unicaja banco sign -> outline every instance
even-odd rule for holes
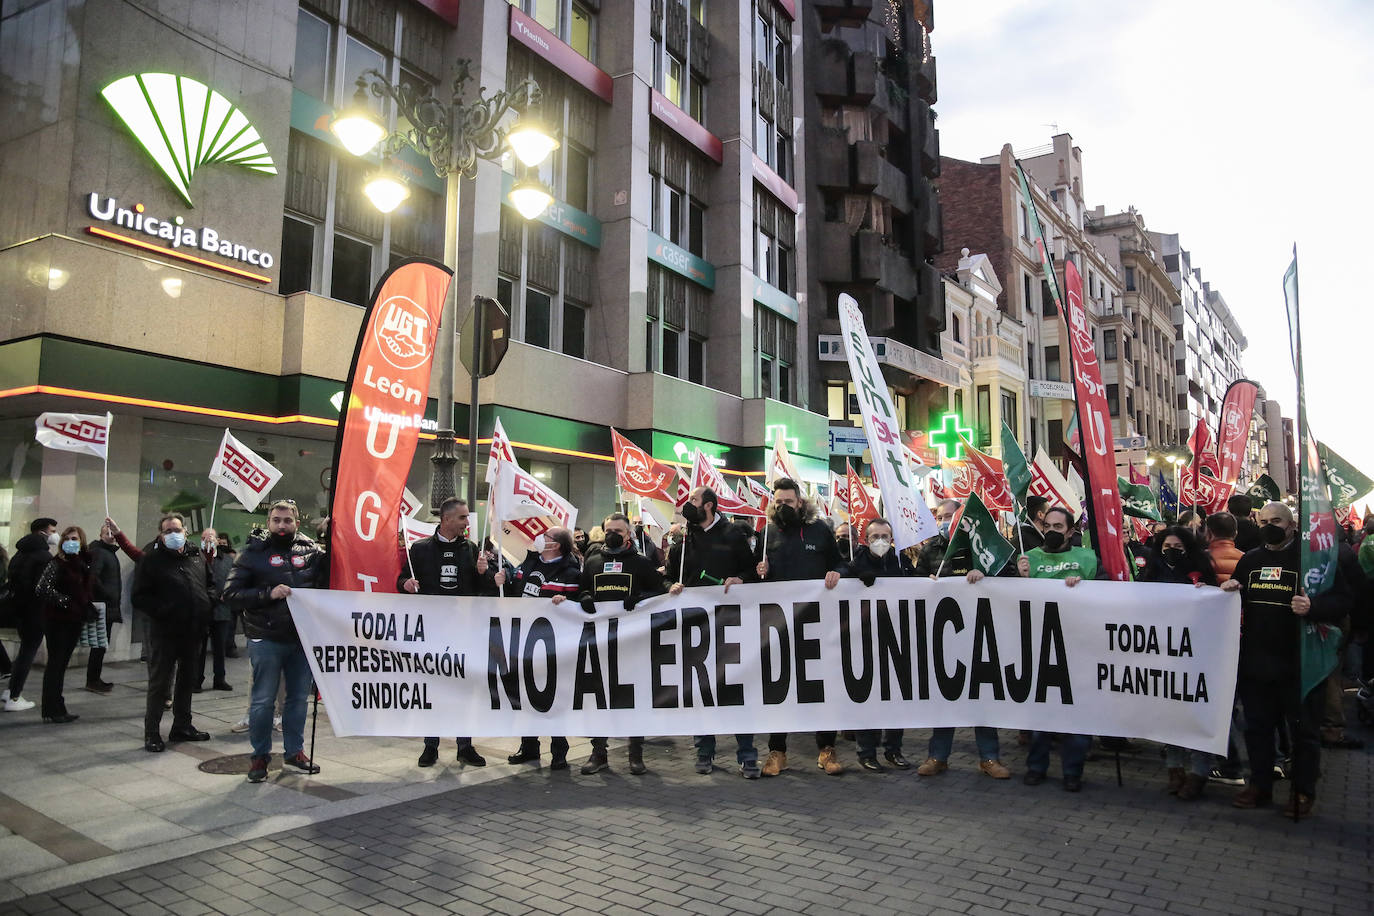
[[[104,87],[100,94],[189,206],[194,206],[188,189],[198,167],[218,163],[227,163],[274,176],[278,171],[260,135],[244,114],[222,95],[196,80],[167,73],[142,73],[123,77]]]

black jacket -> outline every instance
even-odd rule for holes
[[[285,584],[293,588],[320,588],[328,586],[323,550],[311,539],[298,532],[288,550],[279,550],[270,538],[250,538],[236,559],[223,592],[223,601],[233,610],[242,612],[245,635],[251,638],[264,638],[279,642],[299,642],[286,599],[271,599],[270,592],[276,585]]]
[[[833,532],[825,522],[817,519],[802,523],[799,528],[784,530],[770,523],[764,532],[768,564],[767,581],[796,581],[822,579],[828,572],[839,570],[841,559]]]
[[[972,567],[970,552],[966,546],[946,556],[950,542],[949,538],[942,534],[938,534],[921,543],[919,549],[918,558],[914,566],[915,575],[928,577],[938,575],[942,577],[966,575]]]
[[[221,551],[217,549],[215,556],[206,560],[211,574],[210,596],[212,601],[213,611],[212,617],[215,621],[226,622],[233,619],[232,612],[223,601],[223,591],[236,557],[236,552]]]
[[[122,570],[118,556],[118,547],[98,540],[90,545],[91,565],[105,597],[107,623],[122,622]]]
[[[687,549],[684,569],[681,544],[677,544],[670,548],[665,570],[665,580],[671,583],[680,581],[686,587],[720,585],[728,578],[737,577],[746,582],[757,581],[755,553],[756,536],[750,527],[733,523],[720,515],[708,531],[693,524],[687,527]]]
[[[853,560],[844,562],[839,570],[842,577],[857,577],[867,585],[871,585],[878,578],[907,576],[914,575],[914,568],[905,553],[892,547],[880,558],[873,554],[865,544],[855,547]]]
[[[167,632],[182,635],[202,635],[207,631],[213,604],[211,593],[213,582],[212,574],[198,546],[189,542],[182,552],[170,551],[159,538],[145,549],[143,557],[136,566],[131,594],[131,603]]]
[[[537,597],[550,598],[556,595],[574,598],[580,590],[581,566],[574,555],[561,556],[552,562],[543,562],[541,554],[530,551],[520,566],[508,574],[504,589],[505,597]]]
[[[1292,612],[1291,603],[1301,571],[1299,539],[1295,537],[1287,547],[1278,551],[1263,547],[1249,551],[1238,561],[1233,576],[1241,585],[1242,613],[1239,665],[1239,676],[1244,679],[1266,682],[1295,681],[1299,675],[1297,656],[1300,618]],[[1338,624],[1351,611],[1354,595],[1339,564],[1333,586],[1321,595],[1313,598],[1307,620],[1314,623]]]
[[[1263,545],[1263,539],[1258,525],[1248,517],[1236,517],[1237,527],[1237,534],[1234,539],[1237,549],[1247,552]]]
[[[590,604],[596,601],[621,600],[627,610],[631,610],[641,599],[665,593],[667,589],[662,575],[649,559],[640,554],[631,546],[617,553],[607,553],[599,543],[591,547],[583,563],[579,585],[578,598],[584,609],[591,613]]]
[[[1023,552],[1043,546],[1044,540],[1043,534],[1032,524],[1024,523],[1019,526],[1020,540],[1016,544],[1018,551]]]
[[[16,542],[16,551],[9,564],[8,579],[12,595],[12,607],[15,617],[22,622],[36,623],[41,620],[42,604],[36,597],[36,588],[43,571],[53,557],[46,534],[30,533]]]
[[[499,593],[494,581],[496,563],[489,563],[486,575],[479,576],[476,570],[478,555],[476,544],[468,539],[450,542],[440,541],[437,533],[414,543],[410,548],[410,564],[398,576],[397,590],[404,591],[403,583],[411,578],[411,569],[419,583],[419,595],[495,596]],[[445,576],[445,566],[456,567]],[[446,553],[451,562],[445,562]]]

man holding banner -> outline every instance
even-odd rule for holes
[[[398,589],[411,594],[450,596],[496,596],[499,592],[485,556],[467,536],[470,509],[464,500],[451,497],[441,504],[439,525],[435,533],[414,543],[409,549],[409,561],[397,583]],[[475,750],[470,737],[456,737],[458,762],[478,767],[485,766],[486,760]],[[431,767],[437,761],[439,737],[425,737],[423,750],[418,760],[418,767]]]

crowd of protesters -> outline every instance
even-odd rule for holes
[[[20,639],[14,660],[0,647],[6,713],[33,709],[22,693],[38,648],[48,642],[40,716],[53,725],[77,720],[63,699],[66,668],[78,643],[91,645],[84,689],[103,696],[113,688],[102,676],[104,635],[125,618],[118,550],[136,562],[130,600],[149,621],[145,647],[148,677],[143,747],[151,753],[165,750],[160,719],[172,709],[168,741],[208,741],[192,720],[192,696],[203,689],[207,654],[212,659],[212,689],[230,691],[224,659],[237,653],[235,634],[241,624],[252,664],[251,700],[242,724],[252,742],[249,782],[266,779],[274,729],[281,731],[285,764],[307,774],[321,770],[305,753],[303,735],[313,678],[286,601],[293,589],[327,587],[326,527],[319,541],[302,534],[296,504],[284,499],[269,506],[266,530],[256,530],[237,553],[225,534],[207,528],[194,543],[177,512],[161,517],[156,538],[140,549],[108,517],[93,544],[81,528],[35,518],[8,563],[4,605]],[[1136,581],[1239,592],[1243,615],[1236,700],[1228,755],[1219,757],[1179,747],[1162,748],[1164,785],[1180,801],[1197,800],[1211,783],[1238,788],[1230,802],[1241,809],[1273,807],[1277,779],[1291,785],[1285,813],[1298,819],[1310,814],[1317,794],[1321,749],[1357,749],[1364,745],[1346,732],[1344,693],[1369,681],[1374,653],[1366,653],[1374,558],[1374,515],[1358,530],[1344,529],[1334,585],[1316,598],[1302,594],[1298,526],[1288,505],[1272,501],[1256,509],[1247,495],[1236,495],[1223,513],[1184,513],[1176,524],[1156,523],[1149,540],[1129,543]],[[575,601],[589,615],[611,597],[629,611],[645,598],[695,587],[816,579],[831,589],[843,578],[962,577],[972,584],[984,577],[962,545],[951,550],[951,526],[962,506],[951,498],[935,507],[940,533],[914,548],[896,550],[890,523],[876,517],[859,533],[824,521],[796,482],[780,477],[773,485],[764,531],[722,515],[715,491],[698,486],[681,509],[684,520],[656,543],[635,520],[615,512],[589,531],[554,529],[539,537],[518,567],[502,560],[488,541],[480,546],[468,538],[469,506],[459,498],[444,501],[435,534],[411,544],[396,588],[410,594],[528,597]],[[1068,587],[1104,576],[1095,553],[1082,545],[1081,518],[1032,495],[1015,536],[1023,552],[997,575],[1060,579]],[[1022,731],[1014,741],[1027,749],[1022,782],[1033,787],[1048,780],[1052,747],[1059,746],[1064,790],[1080,791],[1094,736]],[[1324,685],[1299,698],[1298,625],[1303,621],[1340,627],[1343,660]],[[901,728],[850,732],[862,771],[909,770]],[[775,776],[789,768],[787,734],[770,734],[762,764],[752,733],[734,735],[737,772],[746,779]],[[972,729],[979,771],[993,779],[1011,779],[996,728]],[[915,773],[930,779],[948,770],[955,729],[935,728]],[[844,773],[835,730],[814,733],[817,768],[830,776]],[[695,772],[707,776],[715,770],[716,735],[694,737]],[[607,738],[597,736],[581,772],[589,776],[608,769]],[[542,758],[539,736],[524,736],[509,764],[532,763]],[[629,737],[627,763],[630,774],[645,774],[642,736]],[[485,766],[470,737],[457,737],[457,762]],[[568,739],[551,737],[551,768],[568,769]],[[438,761],[440,738],[426,738],[417,765],[428,768]],[[1109,751],[1138,749],[1132,741],[1106,736],[1098,740]]]

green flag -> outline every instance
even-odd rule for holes
[[[1258,509],[1268,502],[1279,501],[1281,497],[1281,492],[1276,482],[1267,474],[1261,474],[1259,478],[1252,484],[1247,491],[1254,509]]]
[[[1339,648],[1342,636],[1341,628],[1326,624],[1316,624],[1304,621],[1299,623],[1300,629],[1301,675],[1300,696],[1305,698],[1328,678],[1339,662]]]
[[[1157,521],[1161,520],[1157,501],[1153,493],[1147,485],[1132,484],[1124,478],[1118,476],[1117,481],[1122,504],[1123,513],[1128,516],[1133,516]]]
[[[1019,444],[1015,435],[1004,420],[1002,424],[1001,441],[1003,473],[1015,501],[1018,513],[1024,509],[1029,488],[1033,478],[1026,457]]]
[[[1298,267],[1295,246],[1293,261],[1284,276],[1283,285],[1290,326],[1290,340],[1298,390],[1298,454],[1300,475],[1299,512],[1302,569],[1301,586],[1309,597],[1320,595],[1331,587],[1334,581],[1337,563],[1337,530],[1326,477],[1307,418],[1300,331]]]
[[[1014,546],[1001,535],[994,520],[977,494],[969,494],[945,555],[951,556],[961,548],[968,547],[971,566],[990,576],[998,574],[1016,552]]]
[[[1317,445],[1317,452],[1326,474],[1333,506],[1347,507],[1360,497],[1374,490],[1374,481],[1367,477],[1323,443],[1319,441]]]

